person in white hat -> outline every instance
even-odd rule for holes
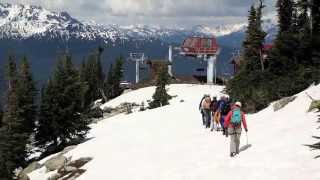
[[[241,111],[242,104],[239,101],[235,103],[232,109],[228,114],[225,119],[224,127],[227,128],[227,131],[230,136],[230,156],[233,157],[237,154],[239,154],[240,138],[242,130],[242,125],[241,127],[242,124],[246,132],[248,131],[245,115],[243,111]]]

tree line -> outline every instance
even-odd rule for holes
[[[246,37],[242,45],[241,66],[239,71],[231,81],[227,84],[227,91],[233,99],[242,101],[246,110],[252,112],[260,110],[264,108],[271,102],[280,98],[293,95],[303,90],[309,86],[314,82],[319,83],[320,79],[320,1],[300,0],[278,0],[276,5],[278,14],[278,33],[273,43],[273,47],[264,61],[261,51],[265,42],[266,33],[262,28],[262,13],[265,6],[263,0],[261,0],[257,6],[253,5],[250,9],[248,17],[248,26],[246,32]]]
[[[28,157],[31,151],[30,147],[39,147],[44,155],[56,152],[71,144],[79,142],[84,139],[89,130],[90,114],[94,101],[98,99],[108,100],[118,96],[123,92],[119,85],[123,75],[122,69],[123,61],[122,56],[116,59],[115,65],[111,65],[107,76],[105,76],[101,63],[103,48],[100,47],[85,59],[79,68],[74,65],[70,54],[65,54],[61,55],[53,73],[46,83],[38,90],[35,83],[27,57],[23,57],[18,68],[16,57],[13,54],[8,56],[6,69],[7,91],[4,105],[0,109],[0,179],[14,179],[14,170],[19,167],[25,167],[28,162]]]

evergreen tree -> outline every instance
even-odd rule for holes
[[[316,0],[301,0],[299,1],[301,9],[305,9],[306,12],[311,11],[311,13],[309,19],[309,23],[307,27],[310,27],[310,36],[304,35],[311,38],[311,40],[307,41],[311,43],[307,47],[309,51],[304,55],[308,57],[309,62],[308,60],[309,67],[308,65],[308,70],[311,71],[311,76],[307,77],[309,78],[309,83],[315,82],[318,83],[320,82],[320,28],[320,1]],[[314,150],[315,149],[320,150],[320,142],[316,143],[308,146]],[[306,39],[302,39],[300,43],[305,43]],[[320,111],[320,103],[317,108],[319,113]],[[319,136],[315,136],[313,137],[319,140],[320,138]],[[318,115],[318,122],[320,122],[320,115]],[[316,158],[320,158],[319,154]]]
[[[113,64],[111,64],[109,68],[107,76],[105,81],[104,86],[105,93],[108,99],[112,99],[110,98],[112,97],[114,93],[113,91],[114,87],[113,89],[114,75],[114,71]]]
[[[112,99],[122,94],[123,90],[120,86],[121,79],[123,78],[123,58],[121,55],[120,57],[116,59],[116,62],[114,66],[111,64],[109,69],[107,77],[104,85],[105,91],[105,93],[108,99]]]
[[[97,55],[98,55],[97,58],[97,73],[98,85],[99,89],[103,89],[103,85],[105,77],[102,66],[101,62],[103,51],[104,53],[104,49],[103,48],[99,46],[97,52],[98,50]]]
[[[262,10],[265,6],[261,0],[261,3],[257,9],[256,10],[254,6],[251,7],[250,14],[248,19],[249,23],[249,25],[246,32],[246,39],[243,44],[243,56],[244,62],[243,62],[245,66],[244,70],[248,71],[252,72],[250,71],[264,70],[264,65],[261,58],[261,52],[266,34],[262,29]]]
[[[243,51],[242,55],[241,68],[238,74],[229,82],[227,86],[227,90],[231,97],[238,100],[243,102],[244,106],[247,110],[254,111],[257,109],[262,108],[267,100],[267,89],[263,87],[267,84],[261,83],[264,81],[266,72],[264,72],[265,66],[264,62],[262,61],[261,52],[266,34],[262,29],[262,11],[264,7],[263,1],[261,1],[257,9],[252,5],[249,12],[248,21],[248,26],[246,32],[246,38],[242,45]]]
[[[29,136],[25,131],[24,122],[19,115],[20,109],[18,102],[19,102],[18,87],[19,87],[18,80],[18,74],[15,60],[15,56],[9,56],[7,69],[8,87],[7,97],[5,111],[3,116],[3,120],[2,125],[0,129],[0,179],[13,179],[13,171],[20,166],[24,166],[26,161],[25,162],[26,153],[26,146]]]
[[[37,92],[35,87],[35,83],[34,81],[31,73],[29,64],[26,57],[23,57],[20,67],[19,78],[19,83],[17,88],[18,100],[18,106],[20,111],[18,112],[19,118],[23,121],[24,127],[26,132],[32,133],[33,132],[35,127],[36,109],[36,105],[35,101]]]
[[[319,77],[320,71],[320,8],[320,4],[319,0],[312,0],[311,3],[311,9],[312,29],[312,46],[312,61],[313,71],[312,76],[315,81],[319,83],[320,81],[320,75]]]
[[[278,0],[276,6],[277,6],[279,21],[279,35],[280,35],[287,32],[291,29],[292,21],[292,17],[294,9],[294,1],[292,0]]]
[[[300,91],[309,86],[311,78],[307,67],[309,66],[310,60],[307,53],[310,51],[310,45],[308,36],[309,35],[305,33],[309,30],[299,21],[306,18],[303,13],[303,10],[299,15],[299,11],[295,3],[291,0],[279,0],[278,3],[279,24],[280,28],[274,47],[270,54],[269,60],[269,71],[272,75],[272,83],[278,87],[273,89],[270,93],[272,97],[271,100],[279,99],[279,98],[292,95]]]
[[[1,102],[0,105],[0,129],[2,125],[3,113],[3,108]]]
[[[319,36],[320,32],[320,3],[318,0],[311,0],[310,3],[311,9],[312,25],[312,34],[315,36]]]
[[[46,86],[43,86],[41,90],[41,100],[39,113],[38,120],[37,129],[35,137],[38,146],[45,147],[48,142],[50,142],[48,143],[54,142],[55,146],[58,146],[57,137],[59,137],[59,130],[56,131],[59,125],[56,118],[57,118],[58,114],[56,114],[58,111],[59,105],[56,99],[55,100],[55,95],[57,95],[56,89],[53,87],[53,83],[51,79],[47,82]]]
[[[84,96],[84,106],[88,108],[95,100],[102,98],[102,96],[101,92],[103,89],[104,75],[101,63],[101,58],[103,50],[102,48],[98,48],[97,52],[93,52],[95,53],[89,55],[87,62],[83,62],[82,65],[80,74],[80,78],[83,83],[87,84],[88,88]]]
[[[162,66],[159,71],[157,76],[156,87],[155,93],[154,93],[152,97],[153,99],[149,104],[149,108],[151,108],[151,109],[167,105],[169,104],[169,101],[171,98],[170,94],[169,96],[166,89],[166,85],[169,83],[170,77],[167,70],[167,66]]]
[[[83,108],[81,105],[82,99],[82,94],[85,88],[84,84],[80,81],[80,77],[78,71],[74,67],[71,60],[71,56],[66,55],[60,59],[57,66],[52,79],[48,83],[46,87],[42,91],[40,111],[37,132],[35,137],[39,145],[43,147],[51,143],[53,149],[58,150],[64,147],[73,140],[80,138],[84,138],[89,129],[88,124],[89,122],[82,116]]]
[[[113,93],[114,93],[112,97],[113,98],[118,96],[122,94],[123,90],[120,86],[120,83],[123,77],[123,57],[121,56],[118,58],[117,58],[113,72],[114,73],[113,76]]]

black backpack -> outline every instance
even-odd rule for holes
[[[222,115],[227,115],[231,109],[230,103],[229,102],[225,102],[221,110]]]
[[[213,112],[214,110],[214,108],[217,102],[218,101],[213,100],[212,102],[211,100],[210,108]]]

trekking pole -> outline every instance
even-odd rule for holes
[[[246,142],[248,146],[248,135],[246,131]]]

